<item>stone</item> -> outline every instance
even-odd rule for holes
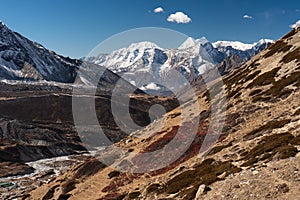
[[[282,193],[286,193],[289,192],[289,188],[287,184],[285,183],[281,184],[280,184],[277,186],[278,192]]]
[[[196,200],[200,200],[201,195],[202,195],[211,189],[204,184],[201,185],[200,185],[196,194],[195,199]]]

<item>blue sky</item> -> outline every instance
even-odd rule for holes
[[[210,41],[223,40],[237,40],[248,43],[252,43],[262,38],[277,39],[290,30],[289,26],[297,21],[300,17],[300,4],[298,0],[272,0],[268,1],[262,0],[84,0],[42,0],[28,0],[24,1],[18,0],[1,1],[0,12],[0,19],[12,29],[56,52],[65,56],[78,57],[84,57],[99,43],[109,37],[120,32],[135,28],[148,27],[161,27],[175,30],[196,38],[204,36]],[[177,12],[182,12],[190,18],[192,22],[179,24],[175,22],[171,22],[167,20],[168,16]],[[165,12],[157,13],[153,10],[158,7],[162,7]],[[248,15],[247,19],[242,16]]]

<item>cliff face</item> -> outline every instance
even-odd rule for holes
[[[161,119],[117,143],[116,146],[122,149],[124,153],[113,152],[113,146],[99,152],[98,156],[72,168],[69,171],[32,192],[27,199],[222,199],[226,198],[251,199],[293,199],[300,196],[299,188],[300,172],[300,111],[299,103],[300,91],[300,30],[293,30],[240,68],[227,75],[223,80],[227,98],[226,111],[217,110],[217,113],[226,116],[222,132],[215,133],[215,129],[209,130],[211,120],[212,105],[217,103],[216,99],[219,94],[221,82],[215,81],[210,86],[210,91],[202,91],[198,97],[185,104],[186,115],[182,118],[182,110],[178,108],[168,113]],[[151,152],[161,149],[175,138],[179,144],[189,140],[191,128],[195,119],[199,119],[196,132],[188,148],[173,162],[158,170],[151,171],[152,163],[162,158],[167,159],[177,155],[180,146],[164,154],[159,154],[151,160],[146,160],[138,156],[142,153]],[[118,171],[113,167],[102,164],[97,160],[106,157],[116,161],[128,171]],[[221,136],[216,144],[209,148],[200,149],[202,144],[211,144],[203,141],[208,134],[216,134]],[[149,168],[147,173],[129,173],[136,170],[131,166]],[[184,131],[182,137],[176,138],[176,134],[181,127]],[[201,107],[195,111],[193,102],[198,102]],[[117,159],[110,157],[115,155]]]
[[[59,55],[52,51],[50,51],[39,44],[31,41],[18,33],[14,32],[7,27],[4,23],[0,22],[0,79],[11,80],[17,80],[38,81],[42,80],[51,81],[55,81],[59,82],[70,83],[74,82],[78,69],[82,62],[78,60],[65,57]]]

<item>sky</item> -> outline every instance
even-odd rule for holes
[[[300,5],[298,0],[207,0],[50,0],[28,0],[24,1],[20,0],[12,0],[6,1],[2,0],[0,4],[0,18],[8,27],[30,39],[39,43],[47,48],[65,56],[76,58],[84,57],[101,42],[112,36],[121,32],[136,28],[151,27],[159,27],[174,30],[195,38],[205,37],[212,42],[219,40],[237,40],[246,43],[252,43],[262,38],[275,39],[279,38],[291,30],[290,26],[300,19]]]

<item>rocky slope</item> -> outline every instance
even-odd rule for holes
[[[29,40],[19,34],[12,31],[0,21],[0,147],[0,178],[9,176],[22,175],[31,173],[35,170],[25,163],[41,159],[67,155],[86,151],[86,147],[81,140],[74,125],[72,102],[74,99],[84,101],[95,101],[95,111],[98,117],[98,122],[102,127],[104,133],[112,143],[119,141],[126,136],[126,133],[119,129],[115,122],[111,111],[112,95],[113,91],[116,87],[121,91],[134,91],[121,94],[131,97],[129,108],[131,117],[141,126],[149,125],[150,121],[160,116],[149,116],[148,111],[153,104],[161,104],[165,105],[167,112],[178,106],[178,102],[172,98],[156,98],[146,94],[106,68],[85,62],[60,56],[36,43]],[[82,116],[90,109],[84,106],[81,111]],[[85,93],[95,89],[94,94]],[[102,73],[101,77],[96,77],[96,73]],[[92,129],[89,134],[95,134]],[[123,103],[112,101],[116,104]]]
[[[68,58],[58,55],[54,52],[48,50],[41,45],[37,43],[31,41],[24,37],[18,33],[14,32],[7,27],[4,23],[0,21],[0,79],[11,80],[27,80],[32,81],[43,80],[70,83],[74,82],[76,75],[77,75],[76,70],[82,63],[78,60]]]
[[[113,146],[99,152],[98,156],[72,168],[63,175],[38,188],[23,198],[32,199],[155,199],[294,199],[299,197],[300,164],[300,109],[299,105],[300,89],[300,30],[294,30],[264,51],[253,58],[242,67],[227,75],[223,80],[223,88],[220,80],[216,80],[209,84],[210,91],[204,90],[200,91],[197,97],[183,105],[183,109],[178,108],[166,114],[164,118],[151,124],[144,129],[136,132],[116,144],[123,152],[113,152]],[[218,116],[226,116],[221,132],[216,132],[216,127],[210,130],[210,123],[215,122],[212,115],[214,106],[220,103],[218,99],[220,94],[221,88],[225,89],[227,98],[226,111],[215,109]],[[199,119],[198,128],[187,150],[180,157],[170,164],[160,169],[156,169],[152,163],[162,158],[167,160],[177,156],[182,144],[189,141],[196,119]],[[145,160],[140,154],[162,149],[175,139],[179,147],[156,155],[151,160]],[[102,164],[97,158],[103,159],[103,157],[116,162],[116,166],[122,166],[125,171],[118,171],[114,167]],[[220,135],[218,143],[208,148],[214,141],[205,141],[208,135],[212,137]],[[129,173],[139,169],[148,169],[147,173]],[[179,129],[184,130],[182,135],[176,138],[176,134]],[[195,111],[195,103],[202,106]],[[201,148],[202,144],[209,145]]]

